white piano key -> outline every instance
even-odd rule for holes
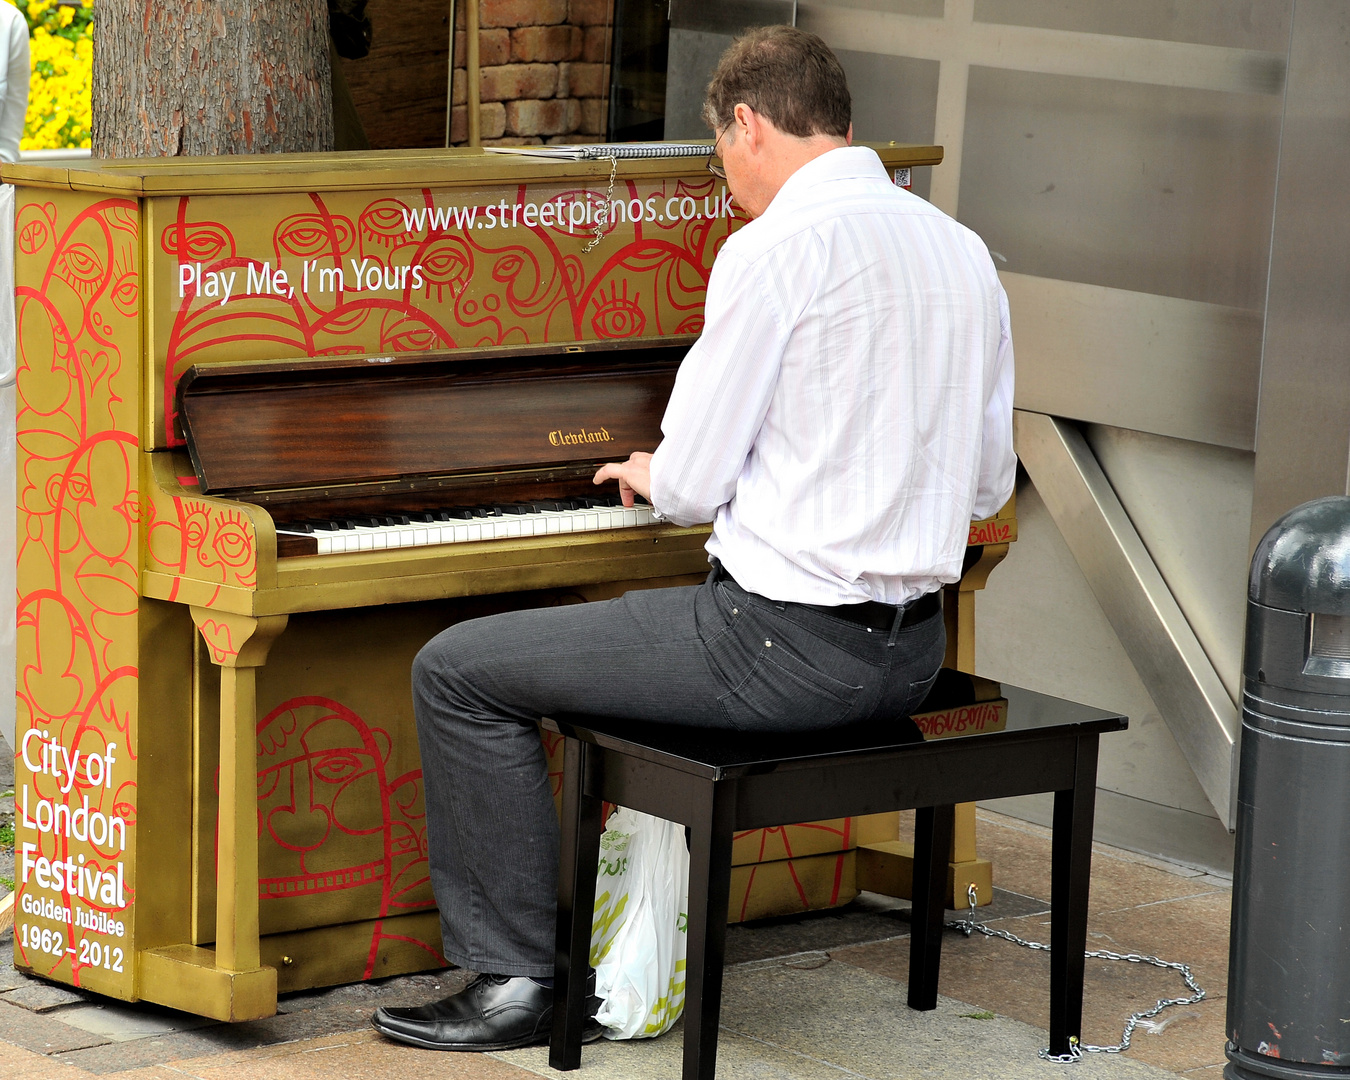
[[[481,515],[475,518],[433,522],[412,521],[407,524],[368,525],[331,529],[313,526],[310,533],[315,538],[318,554],[327,554],[423,547],[501,539],[561,535],[641,526],[652,523],[652,507],[639,503],[633,507],[597,506],[572,510],[545,510],[522,514]]]

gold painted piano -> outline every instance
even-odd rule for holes
[[[16,965],[53,980],[233,1021],[272,1014],[279,992],[440,966],[438,920],[427,877],[420,771],[406,674],[416,649],[450,622],[511,607],[582,602],[703,577],[707,529],[678,529],[598,497],[588,478],[596,463],[654,447],[674,369],[700,327],[704,287],[719,245],[741,221],[700,157],[562,162],[483,152],[453,151],[95,162],[83,167],[4,166],[3,179],[18,186],[15,261],[19,351]],[[1010,509],[972,533],[972,570],[948,599],[954,662],[970,670],[972,593],[1016,533]],[[769,858],[810,904],[797,867],[816,855],[782,835],[742,843],[746,896]],[[838,869],[858,845],[860,825],[843,822],[821,852],[836,870],[821,904],[849,898]],[[894,170],[939,162],[938,147],[878,147]]]

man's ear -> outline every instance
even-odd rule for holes
[[[853,142],[853,126],[851,122],[845,136],[845,145],[851,146]]]
[[[738,103],[734,110],[734,123],[738,130],[737,134],[748,140],[747,150],[752,153],[758,150],[763,139],[762,118],[745,103]]]

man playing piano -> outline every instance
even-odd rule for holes
[[[547,1042],[551,1017],[558,827],[536,720],[544,714],[576,712],[775,734],[907,714],[926,695],[945,652],[939,589],[959,577],[970,521],[996,512],[1012,492],[1015,463],[1011,445],[1012,361],[1007,304],[986,247],[975,234],[891,182],[875,152],[851,145],[850,95],[838,60],[816,36],[781,25],[752,31],[727,50],[710,84],[705,107],[730,192],[752,220],[724,243],[708,283],[703,333],[682,363],[655,451],[601,467],[595,483],[617,480],[625,504],[640,494],[673,523],[714,522],[707,548],[714,570],[700,587],[636,591],[603,603],[510,612],[454,625],[424,647],[413,666],[413,689],[424,775],[432,882],[442,917],[445,958],[480,975],[461,993],[422,1008],[380,1008],[373,1025],[392,1038],[433,1049],[494,1050]]]

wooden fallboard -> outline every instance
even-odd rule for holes
[[[465,475],[522,467],[561,467],[580,462],[622,460],[635,450],[654,450],[660,439],[660,423],[679,364],[692,339],[666,339],[650,342],[471,350],[443,353],[194,366],[178,384],[179,417],[203,494],[230,494],[419,477]]]

